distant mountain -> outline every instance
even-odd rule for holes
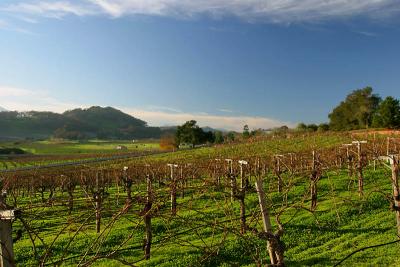
[[[208,132],[212,132],[214,133],[219,131],[220,132],[228,132],[228,130],[222,129],[217,129],[206,126],[204,127],[200,127],[204,130],[202,131]]]
[[[136,127],[146,127],[147,123],[141,120],[124,113],[121,111],[111,107],[107,107],[103,108],[98,106],[94,106],[87,109],[76,109],[64,112],[63,115],[71,119],[85,121],[88,126],[97,127],[100,122],[102,129],[110,129],[112,130],[116,128],[128,128],[133,126]]]
[[[9,111],[4,108],[0,106],[0,112],[7,111]]]
[[[61,114],[50,112],[38,112],[34,111],[26,112],[0,112],[0,138],[45,138],[52,137],[70,139],[86,139],[90,138],[111,139],[130,139],[153,138],[158,138],[167,130],[163,130],[158,127],[149,127],[146,122],[129,115],[121,111],[111,107],[101,107],[96,106],[86,109],[76,109],[67,111]]]

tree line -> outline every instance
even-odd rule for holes
[[[400,128],[400,101],[392,96],[388,96],[383,99],[377,94],[374,94],[372,87],[365,87],[365,88],[352,91],[339,105],[335,107],[329,115],[329,124],[323,123],[319,125],[313,124],[308,124],[300,123],[297,127],[298,130],[305,131],[325,131],[329,130],[338,131],[342,131],[373,128],[379,128],[396,129]]]

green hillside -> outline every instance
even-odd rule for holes
[[[50,112],[39,112],[35,111],[25,112],[0,112],[0,138],[5,139],[13,139],[28,138],[41,139],[51,137],[70,139],[87,139],[91,138],[112,139],[155,138],[159,138],[164,131],[157,127],[149,127],[146,122],[124,113],[121,111],[111,107],[99,107],[98,106],[85,109],[76,109],[68,111],[61,114]]]

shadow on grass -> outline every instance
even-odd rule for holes
[[[313,257],[315,258],[310,258],[302,260],[297,261],[287,260],[285,262],[286,266],[312,266],[316,265],[323,266],[333,266],[335,263],[336,262],[332,259],[324,257]]]
[[[392,230],[394,228],[389,227],[381,228],[372,227],[362,228],[356,228],[342,229],[334,227],[324,226],[320,226],[300,225],[295,225],[286,226],[286,231],[291,230],[289,229],[298,230],[310,230],[324,232],[335,232],[343,234],[350,233],[358,234],[361,233],[385,233],[388,231]]]

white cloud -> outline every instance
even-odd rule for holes
[[[233,113],[233,110],[224,108],[220,108],[219,110],[218,108],[218,111],[226,113]]]
[[[208,15],[212,17],[235,16],[249,21],[260,20],[269,22],[282,23],[307,22],[341,17],[356,16],[385,17],[400,13],[400,1],[396,0],[268,0],[204,0],[200,1],[196,0],[74,0],[52,1],[46,0],[38,1],[26,0],[15,4],[1,8],[4,11],[48,17],[61,18],[67,15],[83,16],[92,15],[107,15],[116,18],[124,16],[141,14],[148,15],[182,17],[193,17],[199,15]]]
[[[89,6],[82,1],[37,1],[35,2],[29,1],[14,4],[1,8],[0,10],[14,14],[19,14],[40,16],[59,19],[67,15],[83,16],[96,14],[96,10],[93,10],[93,6]],[[24,16],[24,20],[31,19]]]
[[[18,88],[6,86],[0,86],[0,97],[13,97],[28,96],[34,94],[33,92],[25,89]]]
[[[245,116],[241,115],[237,116],[223,116],[201,113],[187,113],[183,112],[179,113],[173,113],[162,111],[152,111],[141,109],[122,108],[122,110],[138,118],[145,120],[151,125],[155,126],[172,125],[178,125],[190,120],[196,120],[201,127],[208,126],[214,128],[221,128],[229,130],[241,131],[244,125],[248,125],[252,129],[264,128],[264,129],[286,125],[292,128],[295,124],[294,123],[281,121],[274,119],[256,116]]]
[[[7,86],[0,86],[0,105],[8,110],[28,111],[32,110],[43,111],[47,111],[62,112],[68,109],[75,108],[81,106],[71,103],[67,103],[59,100],[51,96],[48,92],[41,90],[30,90],[26,89]]]
[[[378,34],[374,33],[375,32],[361,31],[356,31],[356,33],[357,33],[364,36],[369,37],[378,37]]]
[[[181,110],[174,108],[165,106],[149,105],[144,109],[152,111],[165,111],[174,113],[178,113],[182,112]]]

